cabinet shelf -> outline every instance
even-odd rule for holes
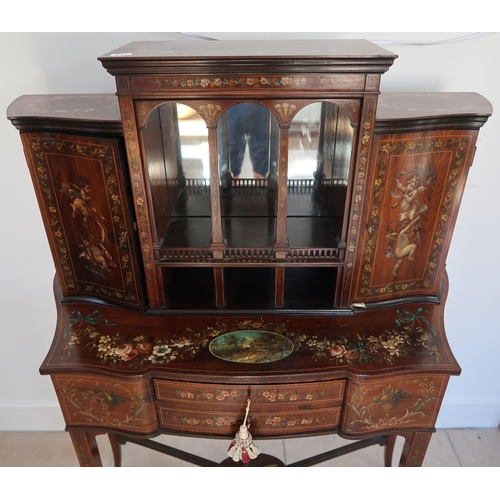
[[[325,216],[343,214],[343,205],[347,188],[346,184],[343,180],[323,181],[318,188],[315,179],[288,179],[288,217]],[[221,209],[223,217],[275,217],[277,196],[276,187],[266,181],[258,182],[254,179],[238,179],[226,187],[221,187]],[[186,186],[179,191],[171,217],[210,217],[210,187],[208,181],[203,179],[189,179]],[[340,202],[340,207],[332,210],[336,200]]]
[[[317,217],[288,217],[288,231],[290,248],[286,261],[339,261],[339,234],[341,226],[341,220]],[[275,256],[272,249],[275,236],[276,219],[267,217],[225,217],[222,221],[226,245],[224,260],[250,261],[261,260],[274,260]],[[171,220],[161,247],[157,264],[166,264],[169,260],[185,262],[189,261],[212,260],[213,256],[209,248],[211,239],[211,220],[207,217],[192,217],[190,218],[176,218]]]
[[[168,274],[168,284],[166,288],[166,310],[173,310],[221,311],[228,310],[330,310],[334,309],[334,291],[338,272],[336,268],[319,268],[315,267],[287,268],[284,290],[284,303],[282,307],[275,308],[275,275],[273,267],[260,266],[228,267],[224,268],[224,286],[225,304],[217,308],[215,297],[215,284],[214,275],[210,267],[202,267],[198,268],[183,266],[165,270]]]
[[[249,179],[236,181],[234,186],[221,188],[222,233],[225,241],[224,261],[275,261],[273,246],[276,236],[276,190],[266,182]],[[290,249],[286,262],[319,261],[340,262],[338,250],[341,244],[343,210],[332,210],[332,189],[341,189],[340,200],[345,200],[345,185],[327,185],[319,191],[311,179],[289,181],[287,225],[287,236]],[[208,182],[198,182],[190,181],[188,186],[180,190],[175,206],[158,250],[157,265],[168,265],[168,262],[211,262],[213,257],[210,247],[212,236],[212,223],[210,211],[210,187]],[[324,201],[329,199],[329,205]]]

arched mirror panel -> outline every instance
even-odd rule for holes
[[[168,257],[169,248],[208,248],[211,239],[209,167],[209,146],[207,125],[203,119],[193,108],[181,103],[164,103],[153,110],[149,116],[143,134],[146,167],[148,173],[154,214],[157,240],[161,257]]]
[[[306,106],[298,112],[291,122],[288,155],[288,183],[287,232],[290,248],[309,248],[320,249],[337,248],[341,238],[351,157],[354,130],[348,113],[342,108],[332,102],[315,102]]]
[[[243,102],[232,105],[224,112],[219,121],[217,131],[219,168],[221,183],[221,207],[223,236],[229,248],[271,248],[275,236],[276,216],[276,183],[279,148],[279,129],[277,117],[265,106],[251,102]]]

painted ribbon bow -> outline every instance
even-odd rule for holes
[[[396,313],[399,319],[396,319],[397,326],[401,326],[401,324],[412,324],[416,320],[422,321],[429,327],[432,332],[436,335],[434,328],[432,327],[427,319],[430,315],[430,312],[427,310],[419,307],[415,313],[411,313],[405,310],[397,310]]]
[[[97,310],[94,311],[87,316],[83,316],[79,310],[75,310],[66,317],[70,322],[69,326],[64,330],[63,337],[65,337],[69,333],[74,325],[83,321],[94,325],[100,322],[104,322],[106,326],[117,326],[116,324],[110,323],[104,318],[102,317],[101,313]]]

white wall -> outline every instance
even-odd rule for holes
[[[450,291],[445,317],[450,344],[463,370],[462,376],[451,380],[438,423],[440,428],[477,427],[496,427],[500,421],[500,364],[496,361],[500,350],[500,334],[496,312],[497,285],[500,281],[500,268],[495,261],[500,249],[500,207],[496,203],[500,174],[495,146],[500,135],[500,33],[462,41],[430,45],[383,45],[400,56],[382,80],[382,91],[471,91],[480,93],[490,100],[496,113],[481,130],[474,165],[471,171],[448,260]],[[0,327],[2,361],[0,365],[0,430],[62,430],[64,425],[50,380],[38,374],[38,369],[51,343],[56,319],[52,287],[54,269],[17,130],[4,118],[0,123],[0,163],[3,190],[1,198]],[[23,94],[114,92],[114,81],[95,58],[132,40],[184,39],[184,35],[173,33],[0,33],[0,43],[3,48],[0,87],[0,108],[5,110],[14,99]],[[444,40],[468,33],[205,33],[218,38],[365,38],[375,41],[402,40]]]

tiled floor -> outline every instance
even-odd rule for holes
[[[432,437],[423,467],[500,467],[500,433],[498,429],[471,429],[469,430],[440,430]],[[69,435],[63,432],[0,432],[0,467],[78,467],[78,463]],[[351,442],[334,435],[308,438],[298,438],[283,440],[255,440],[264,453],[274,456],[288,464]],[[228,440],[219,440],[160,436],[157,440],[170,446],[219,462],[227,458]],[[122,467],[195,467],[190,464],[136,445],[128,442],[122,449]],[[318,467],[383,467],[383,448],[377,445],[354,453],[319,464]],[[99,436],[98,441],[104,466],[112,466],[112,455],[106,436]],[[403,441],[398,438],[395,453],[395,458],[400,453]]]

